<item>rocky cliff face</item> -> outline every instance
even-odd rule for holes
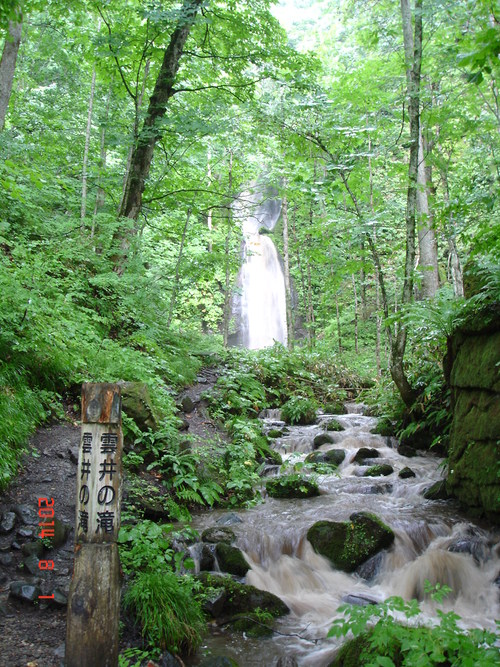
[[[496,523],[500,523],[500,304],[493,304],[461,327],[449,340],[448,377],[452,392],[453,418],[450,440],[448,490],[466,506],[476,516],[484,515]]]

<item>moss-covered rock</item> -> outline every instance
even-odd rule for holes
[[[241,577],[245,576],[250,567],[245,559],[241,550],[236,547],[230,545],[223,542],[216,543],[216,555],[218,564],[221,571]]]
[[[283,431],[280,429],[275,429],[273,428],[272,430],[271,428],[267,434],[268,437],[272,439],[275,439],[283,436]]]
[[[373,448],[362,447],[357,450],[352,462],[362,464],[365,460],[370,459],[377,458],[381,455],[378,450]]]
[[[307,498],[319,495],[319,491],[317,485],[313,482],[300,475],[288,475],[271,479],[266,482],[266,489],[269,496],[282,499],[287,498]]]
[[[348,572],[352,572],[360,565],[383,548],[389,547],[394,540],[394,532],[374,514],[362,512],[351,514],[350,521],[342,522],[319,521],[312,525],[307,534],[307,538],[316,552],[328,558],[335,568]]]
[[[155,409],[152,402],[148,387],[145,383],[139,382],[120,382],[122,402],[122,408],[128,417],[132,418],[141,431],[146,431],[150,429],[154,431],[157,430],[160,418]]]
[[[324,452],[325,462],[331,465],[339,466],[345,459],[346,454],[344,449],[332,449]]]
[[[313,449],[317,449],[323,445],[326,444],[333,444],[334,440],[328,433],[321,433],[314,438],[313,443]]]
[[[218,591],[223,593],[223,599],[216,612],[218,617],[232,617],[242,614],[247,614],[261,610],[269,613],[275,618],[289,614],[289,609],[285,603],[275,595],[269,592],[260,590],[251,585],[238,583],[229,576],[219,576],[206,573],[201,573],[198,577],[207,593],[211,591]]]
[[[370,432],[373,434],[378,434],[385,437],[391,436],[395,436],[395,428],[394,424],[390,419],[386,417],[381,417],[378,421],[376,425]]]
[[[249,613],[235,616],[231,620],[231,628],[238,631],[243,632],[248,636],[253,638],[268,637],[273,634],[272,619],[264,621],[262,619],[262,614],[258,613]]]
[[[368,664],[376,664],[377,656],[389,657],[395,667],[402,666],[403,656],[400,643],[394,639],[381,650],[372,647],[370,641],[370,632],[360,635],[348,641],[341,646],[334,659],[327,667],[363,667]]]
[[[424,498],[428,500],[446,500],[451,497],[447,489],[446,480],[440,480],[425,490],[424,494]]]
[[[326,430],[329,432],[340,432],[345,430],[345,429],[337,420],[333,419],[332,419],[327,422],[326,423]]]
[[[327,414],[339,415],[346,414],[347,411],[344,405],[341,401],[333,401],[328,403],[324,407],[324,413]]]
[[[232,529],[226,526],[214,526],[208,528],[203,531],[201,538],[203,542],[214,543],[219,543],[232,544],[236,540],[236,536]]]
[[[397,450],[400,455],[408,458],[412,458],[417,456],[417,454],[416,450],[412,447],[408,445],[400,444]]]
[[[370,467],[365,471],[363,476],[367,477],[388,476],[394,472],[394,470],[392,466],[388,464],[377,464]]]
[[[406,466],[399,472],[398,476],[403,479],[412,478],[416,476],[415,472],[410,468]]]

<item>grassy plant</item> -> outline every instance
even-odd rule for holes
[[[133,612],[142,629],[142,633],[150,645],[176,653],[192,653],[200,644],[205,625],[201,608],[192,595],[189,583],[171,572],[155,572],[147,571],[139,574],[125,593],[124,602],[125,607]]]

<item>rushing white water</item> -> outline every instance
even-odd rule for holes
[[[223,654],[233,656],[242,667],[273,667],[281,656],[293,657],[300,667],[327,667],[338,646],[338,640],[325,638],[345,599],[382,601],[393,595],[419,600],[424,623],[436,620],[436,603],[425,594],[425,582],[447,584],[453,591],[441,606],[444,611],[453,610],[461,617],[461,626],[494,629],[500,610],[497,580],[500,570],[498,536],[466,521],[452,502],[425,500],[422,491],[443,476],[439,459],[429,454],[409,459],[398,454],[391,439],[369,433],[377,420],[358,414],[335,416],[346,429],[341,432],[329,432],[335,442],[320,446],[319,451],[342,448],[347,455],[335,473],[319,476],[320,497],[300,500],[280,500],[269,498],[261,505],[238,513],[243,522],[232,527],[238,537],[237,545],[244,550],[251,568],[246,577],[247,583],[272,592],[284,600],[292,612],[278,621],[276,628],[281,633],[268,640],[252,640],[227,636],[209,639],[209,646]],[[354,511],[372,511],[392,528],[396,536],[394,544],[350,574],[334,569],[328,560],[314,552],[306,537],[308,529],[318,520],[345,521]],[[325,430],[321,423],[311,427],[289,427],[287,433],[275,441],[275,447],[290,462],[301,460],[312,450],[314,437]],[[363,471],[374,461],[391,463],[395,472],[386,477],[362,477]],[[361,465],[353,461],[359,447],[372,447],[379,456]],[[397,473],[407,465],[415,472],[415,478],[401,479]],[[214,512],[208,521],[205,515],[202,519],[204,526],[215,524],[221,513]],[[269,427],[286,426],[273,416],[267,420]]]
[[[259,349],[272,346],[276,341],[286,345],[287,339],[286,312],[286,300],[284,276],[277,250],[272,240],[268,235],[259,233],[262,228],[272,230],[276,224],[280,213],[280,203],[276,200],[263,200],[262,192],[244,192],[235,204],[235,209],[240,218],[244,238],[243,261],[238,281],[241,289],[241,294],[235,312],[239,334],[238,343],[250,349]]]

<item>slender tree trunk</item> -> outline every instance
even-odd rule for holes
[[[341,330],[340,317],[339,308],[338,297],[338,293],[335,294],[336,314],[337,330],[338,338],[338,342],[339,354],[341,355],[343,351],[342,344]]]
[[[381,329],[380,302],[380,293],[378,268],[375,264],[375,283],[376,305],[376,361],[377,377],[381,378],[381,361],[380,357],[381,343]],[[369,156],[368,158],[369,174],[370,210],[374,219],[375,208],[374,199],[373,174],[371,158],[371,138],[369,135]],[[373,230],[373,241],[375,248],[377,243],[377,229],[374,221]]]
[[[439,288],[439,282],[436,235],[433,225],[433,217],[430,210],[428,194],[429,186],[426,169],[422,131],[419,130],[418,164],[417,181],[417,196],[418,236],[419,255],[418,268],[421,280],[421,288],[420,293],[423,298],[430,298],[434,297]]]
[[[225,243],[225,287],[224,300],[223,323],[223,344],[227,348],[229,336],[229,328],[231,313],[230,273],[230,245],[232,230],[232,177],[233,155],[230,149],[229,154],[228,196],[227,217],[227,227]]]
[[[180,268],[183,256],[183,251],[189,223],[191,215],[191,208],[188,208],[185,223],[183,229],[179,251],[176,263],[174,282],[172,289],[171,297],[169,307],[169,311],[166,326],[167,331],[170,328],[175,310],[178,290],[180,277]]]
[[[22,35],[22,24],[23,16],[20,8],[18,8],[16,19],[9,21],[7,34],[0,62],[0,131],[3,131],[4,126],[13,84],[16,62]]]
[[[306,324],[309,325],[309,312],[307,300],[307,293],[306,280],[301,259],[300,248],[297,238],[296,229],[296,207],[294,207],[292,222],[292,230],[294,245],[296,252],[297,265],[298,267],[301,279],[302,296],[303,304],[303,309],[306,319]],[[311,338],[310,327],[307,325],[307,335],[308,341],[310,344]]]
[[[213,218],[212,209],[210,208],[207,215],[207,225],[209,234],[208,247],[208,252],[211,253],[213,241],[212,240],[213,222]],[[212,177],[211,162],[211,148],[209,145],[207,155],[207,179],[209,189],[211,186]]]
[[[112,86],[110,85],[107,96],[106,103],[104,120],[101,127],[100,138],[100,171],[98,179],[96,196],[92,220],[91,234],[91,238],[93,238],[95,234],[96,217],[99,210],[104,205],[105,199],[105,192],[101,185],[107,163],[106,135],[106,131],[108,123],[110,102],[112,93]]]
[[[464,297],[463,273],[459,255],[455,240],[456,234],[456,227],[452,209],[450,204],[449,187],[447,173],[442,168],[441,176],[444,186],[444,199],[448,209],[448,223],[446,227],[446,232],[449,254],[449,271],[451,274],[451,280],[455,296],[460,297]]]
[[[87,172],[92,123],[92,116],[95,92],[96,76],[96,68],[94,64],[92,73],[90,94],[89,99],[87,121],[84,152],[82,174],[82,187],[81,210],[80,218],[81,217],[80,229],[83,234],[85,228],[86,207],[87,199]]]
[[[358,355],[358,321],[359,317],[358,308],[358,299],[356,283],[354,274],[352,274],[352,279],[354,302],[354,323],[355,345],[355,351]]]
[[[287,331],[287,344],[290,349],[293,349],[294,339],[294,330],[291,295],[291,285],[289,259],[289,245],[288,222],[288,203],[286,193],[282,200],[283,239],[284,276],[286,301]],[[286,189],[286,180],[283,187]]]

